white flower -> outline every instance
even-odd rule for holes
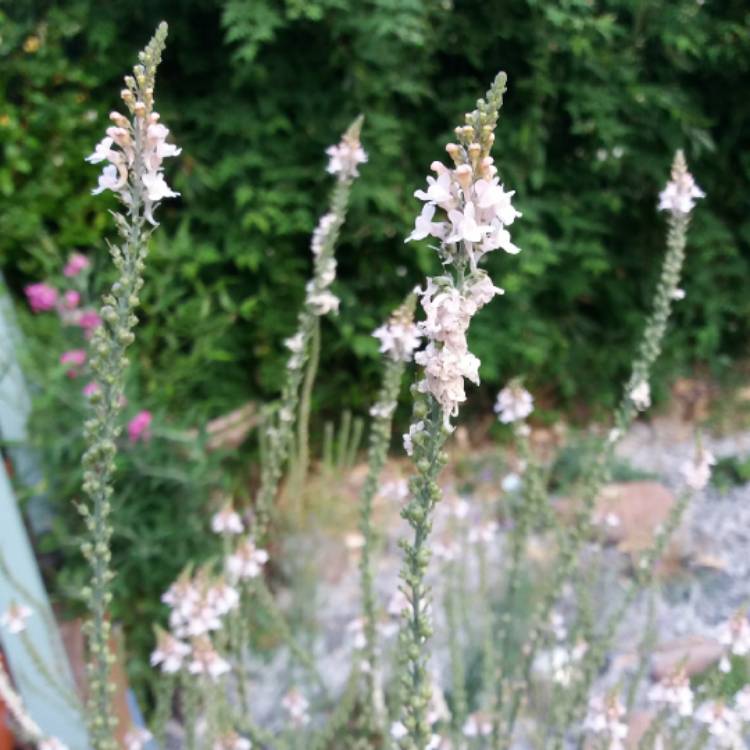
[[[250,538],[243,543],[239,545],[235,551],[226,561],[227,569],[231,576],[236,579],[241,579],[254,578],[259,576],[262,570],[262,566],[268,562],[269,556],[266,550],[256,548],[254,543]]]
[[[428,188],[426,192],[422,190],[418,190],[414,192],[414,196],[423,201],[439,205],[443,210],[447,211],[457,205],[457,186],[454,182],[450,171],[446,169],[444,165],[439,162],[433,162],[432,168],[439,173],[437,179],[430,176],[427,177]]]
[[[672,180],[666,186],[659,196],[659,210],[666,210],[676,214],[689,214],[695,206],[695,199],[705,198],[705,193],[697,186],[692,175],[686,171],[677,174],[673,171]]]
[[[238,606],[240,599],[240,595],[238,591],[223,580],[222,579],[206,590],[206,604],[213,609],[217,616],[221,617],[234,609]]]
[[[443,742],[442,737],[436,734],[432,734],[431,738],[425,748],[425,750],[438,750]]]
[[[468,541],[475,544],[478,543],[488,544],[492,542],[497,534],[498,525],[495,521],[491,521],[482,524],[477,527],[473,527],[469,530]]]
[[[679,301],[685,298],[686,294],[683,288],[676,288],[672,294],[672,300]]]
[[[320,217],[318,224],[313,232],[311,243],[311,251],[315,257],[321,256],[324,246],[331,231],[337,222],[337,218],[335,214],[329,212]]]
[[[357,166],[362,163],[366,163],[368,159],[367,154],[361,146],[358,140],[345,136],[339,144],[330,147],[325,151],[329,158],[329,163],[327,169],[328,173],[339,174],[345,178],[351,178],[359,176]]]
[[[146,187],[148,200],[155,202],[168,197],[178,197],[179,193],[172,191],[169,187],[164,179],[163,174],[147,172],[143,175],[142,180],[145,187]]]
[[[734,750],[741,750],[746,747],[742,739],[742,722],[737,713],[720,701],[706,701],[695,712],[696,721],[706,724],[710,735],[719,747]]]
[[[659,706],[673,706],[681,716],[686,717],[692,715],[694,706],[694,697],[689,681],[684,670],[679,670],[675,673],[665,678],[651,687],[647,693],[648,700]]]
[[[402,722],[398,721],[391,724],[390,733],[391,737],[396,740],[401,739],[407,736],[408,730]]]
[[[684,462],[681,466],[681,471],[688,487],[695,490],[702,490],[708,485],[712,471],[711,467],[716,463],[716,459],[711,452],[700,447],[696,452],[693,460]]]
[[[161,665],[162,672],[167,673],[175,673],[180,670],[186,657],[190,652],[190,646],[167,633],[160,632],[159,635],[157,648],[153,651],[150,658],[150,662],[152,666],[156,666]]]
[[[452,225],[452,232],[446,239],[446,243],[454,243],[462,241],[473,243],[477,243],[481,242],[488,227],[484,225],[477,223],[475,212],[475,205],[471,202],[467,202],[462,211],[455,209],[448,212],[448,217]]]
[[[50,737],[41,741],[38,746],[38,750],[68,750],[68,747],[57,738],[55,737]]]
[[[22,604],[11,603],[7,610],[0,615],[0,625],[12,634],[18,634],[22,632],[26,629],[26,622],[31,616],[33,612],[30,608]]]
[[[245,529],[240,516],[230,505],[226,505],[212,517],[211,526],[213,532],[217,534],[225,534],[229,535],[242,533]]]
[[[411,360],[413,351],[419,347],[421,340],[421,334],[418,325],[394,317],[388,323],[381,326],[373,332],[373,336],[381,341],[379,351],[388,355],[395,361],[407,362]]]
[[[388,403],[377,403],[372,406],[369,411],[370,416],[377,419],[387,419],[391,417],[397,405],[396,401]]]
[[[735,655],[742,656],[747,656],[750,652],[750,622],[746,611],[739,611],[732,616],[729,620],[721,625],[719,629],[718,636],[719,642]]]
[[[300,727],[309,723],[310,718],[308,713],[309,703],[302,693],[296,688],[291,688],[282,699],[281,704],[282,708],[286,711],[294,725]]]
[[[360,617],[349,622],[346,629],[352,638],[353,647],[358,650],[364,649],[367,644],[367,640],[365,632],[365,619]]]
[[[285,339],[284,343],[287,348],[294,354],[298,354],[302,352],[304,348],[304,336],[302,332],[298,332],[293,336]]]
[[[447,236],[448,224],[444,222],[436,222],[432,221],[436,210],[435,203],[426,203],[423,208],[420,214],[415,221],[415,226],[412,232],[405,240],[405,242],[423,239],[430,236],[443,240]]]
[[[463,726],[462,731],[466,737],[476,737],[489,736],[492,731],[492,722],[487,718],[478,713],[473,713],[468,716]]]
[[[735,704],[735,709],[743,722],[750,722],[750,685],[746,685],[734,696]]]
[[[231,670],[230,664],[218,654],[210,640],[207,637],[203,636],[193,641],[192,656],[189,664],[188,669],[191,674],[204,675],[216,680]]]
[[[106,137],[97,144],[93,153],[86,157],[85,161],[94,164],[110,160],[113,153],[111,149],[114,140],[110,137]]]
[[[144,746],[154,737],[147,729],[140,727],[136,727],[127,732],[124,739],[125,750],[143,750]]]
[[[333,312],[338,312],[340,301],[334,294],[327,290],[308,293],[307,299],[307,303],[311,308],[314,314],[321,316]]]
[[[651,404],[651,395],[649,383],[645,380],[641,380],[632,387],[629,394],[630,399],[637,410],[642,411],[648,409]]]
[[[584,729],[594,734],[601,735],[609,742],[607,750],[624,750],[625,746],[624,741],[628,733],[628,725],[622,721],[625,715],[625,708],[617,696],[612,696],[605,699],[600,696],[595,696],[590,701],[588,713],[584,722]]]
[[[494,411],[498,414],[498,418],[501,423],[508,424],[525,419],[533,412],[533,396],[516,381],[512,381],[498,393]]]
[[[504,492],[509,493],[518,491],[522,485],[522,481],[519,475],[515,473],[510,473],[504,477],[501,483],[501,487]]]
[[[99,194],[108,189],[116,192],[122,189],[126,183],[126,178],[123,179],[116,166],[111,164],[104,167],[102,174],[98,177],[98,187],[91,191],[93,195]]]

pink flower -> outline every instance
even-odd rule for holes
[[[83,395],[88,398],[99,392],[100,390],[99,384],[93,381],[87,384],[82,390]]]
[[[60,358],[60,363],[64,365],[72,365],[71,369],[68,370],[67,375],[69,378],[73,378],[77,377],[79,373],[76,368],[81,366],[86,362],[87,356],[86,351],[82,349],[78,349],[74,350],[70,350],[63,353]]]
[[[81,296],[79,292],[74,290],[70,290],[65,292],[64,297],[64,305],[67,310],[74,310],[79,305]]]
[[[71,253],[65,266],[63,272],[66,277],[74,277],[90,266],[90,262],[87,257],[79,253]]]
[[[76,324],[83,329],[87,337],[91,334],[91,332],[101,324],[102,320],[96,311],[92,310],[83,310],[77,317],[75,321]]]
[[[58,295],[57,290],[45,283],[35,283],[25,287],[25,293],[32,311],[36,313],[50,310],[54,308],[57,301]]]
[[[150,431],[150,427],[152,420],[152,415],[148,410],[143,410],[136,415],[128,424],[127,428],[130,441],[133,445],[142,439],[145,442],[149,440],[151,436]]]

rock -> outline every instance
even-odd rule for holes
[[[657,529],[665,523],[676,500],[672,492],[662,484],[654,481],[636,481],[608,485],[602,491],[597,501],[594,519],[601,528],[608,542],[616,544],[622,552],[636,553],[644,551],[652,547]]]
[[[634,710],[630,715],[628,721],[628,733],[625,740],[625,746],[627,750],[637,750],[640,742],[650,726],[655,716],[653,712],[646,710]]]
[[[651,664],[651,674],[655,680],[660,680],[672,674],[679,668],[683,667],[689,677],[704,672],[720,659],[723,649],[720,643],[714,639],[698,635],[688,635],[668,642],[658,647],[652,655]]]

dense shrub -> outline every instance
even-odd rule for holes
[[[514,236],[524,251],[516,264],[493,258],[491,271],[513,295],[483,310],[473,334],[486,386],[494,389],[508,374],[522,372],[557,399],[612,400],[614,379],[624,371],[654,276],[662,224],[651,206],[675,147],[684,147],[708,199],[694,226],[678,323],[664,367],[672,372],[699,359],[719,366],[743,351],[750,308],[742,283],[747,272],[750,225],[746,212],[750,167],[746,129],[750,105],[741,95],[750,67],[750,31],[746,3],[685,1],[644,5],[634,0],[493,3],[410,0],[189,0],[141,0],[105,4],[73,0],[63,6],[21,0],[3,12],[1,89],[0,255],[15,289],[73,248],[100,247],[106,212],[86,196],[96,173],[82,161],[107,117],[102,101],[116,107],[117,65],[161,16],[170,21],[173,43],[161,74],[162,110],[185,154],[174,182],[184,197],[161,215],[165,227],[153,250],[139,351],[142,387],[171,410],[191,400],[209,415],[233,407],[250,395],[273,394],[283,362],[280,339],[291,331],[309,261],[307,242],[326,189],[321,176],[324,147],[356,112],[367,114],[364,140],[371,155],[345,231],[339,286],[343,311],[326,338],[331,375],[320,398],[359,404],[372,378],[375,345],[368,334],[432,262],[427,249],[402,244],[417,207],[409,192],[457,116],[493,70],[505,67],[515,88],[504,112],[502,176],[519,191],[515,202],[525,214]]]

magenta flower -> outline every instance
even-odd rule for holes
[[[89,398],[100,391],[99,384],[94,381],[90,381],[82,390],[82,392],[85,397]]]
[[[93,310],[83,310],[78,316],[75,321],[76,324],[82,328],[88,337],[94,329],[101,325],[102,321],[97,312]]]
[[[74,277],[90,266],[90,262],[87,257],[79,253],[71,253],[65,266],[63,272],[66,277]]]
[[[82,349],[78,349],[74,350],[70,350],[63,353],[60,358],[60,363],[64,365],[73,365],[67,372],[67,377],[72,378],[77,377],[79,373],[76,368],[81,367],[86,362],[87,356],[86,351]]]
[[[79,305],[81,296],[79,292],[74,290],[70,290],[65,292],[64,297],[64,305],[67,310],[74,310]]]
[[[146,442],[151,438],[150,427],[152,420],[152,414],[147,410],[143,410],[130,420],[127,427],[130,442],[134,444],[141,440]]]
[[[45,283],[37,283],[26,286],[24,290],[32,311],[36,313],[48,311],[54,308],[57,301],[58,295],[57,290]]]

